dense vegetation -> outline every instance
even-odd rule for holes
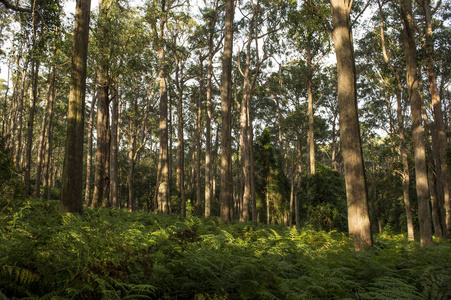
[[[195,217],[170,216],[110,209],[86,209],[82,216],[58,213],[57,201],[43,201],[28,199],[2,208],[0,247],[0,291],[2,296],[33,299],[139,299],[147,298],[174,299],[403,299],[446,299],[451,297],[451,243],[444,242],[422,249],[418,243],[408,243],[405,235],[397,235],[385,232],[376,237],[374,250],[354,253],[352,244],[346,235],[337,231],[325,232],[312,230],[309,226],[302,229],[244,223],[222,224],[215,218],[207,220]]]

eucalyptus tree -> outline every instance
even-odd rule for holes
[[[221,135],[221,182],[220,186],[221,190],[220,199],[220,216],[223,221],[230,221],[232,212],[232,185],[231,162],[231,116],[232,96],[231,92],[232,84],[232,63],[233,41],[233,23],[235,11],[234,0],[225,0],[224,10],[225,8],[224,46],[222,60],[221,95],[221,108],[222,112]]]
[[[446,137],[446,132],[444,127],[441,98],[438,88],[436,67],[433,28],[433,15],[437,10],[441,4],[441,0],[436,6],[437,7],[431,9],[431,2],[428,0],[422,0],[418,2],[422,5],[425,27],[425,39],[426,65],[430,88],[430,93],[431,97],[435,123],[435,131],[437,132],[438,152],[439,156],[436,160],[436,172],[439,183],[440,190],[439,193],[443,193],[443,198],[446,213],[445,214],[444,231],[451,234],[450,225],[451,216],[449,174],[448,165],[446,159],[447,144]]]
[[[90,10],[90,0],[77,0],[76,5],[74,37],[72,56],[71,75],[68,114],[68,121],[64,164],[63,169],[60,211],[78,213],[82,213],[83,209],[82,204],[82,187],[83,181],[82,175],[84,124],[85,95],[86,89],[86,78],[87,56],[89,32]]]
[[[420,226],[420,236],[421,244],[425,246],[429,245],[433,243],[430,211],[429,204],[429,191],[427,175],[426,157],[424,141],[424,129],[422,125],[421,116],[422,103],[418,87],[419,83],[418,67],[415,36],[415,22],[412,10],[412,0],[399,0],[399,4],[403,27],[403,49],[406,62],[406,69],[407,87],[411,105],[412,127],[414,146],[416,189],[418,201],[418,210]]]
[[[290,14],[290,37],[298,51],[304,53],[307,67],[307,96],[309,119],[308,139],[309,175],[315,174],[315,162],[316,164],[315,153],[314,124],[314,99],[319,97],[313,95],[313,83],[314,75],[318,70],[318,65],[323,57],[330,52],[330,35],[320,16],[317,16],[316,13],[324,14],[321,16],[327,16],[327,12],[323,11],[318,12],[311,0],[303,3],[299,11],[295,11]]]
[[[156,212],[165,213],[169,213],[169,203],[170,199],[169,188],[169,175],[168,122],[168,108],[167,69],[168,62],[166,58],[167,28],[171,22],[176,22],[177,17],[180,15],[185,4],[185,1],[171,0],[163,0],[159,1],[151,1],[147,3],[146,20],[150,25],[154,38],[154,45],[155,49],[158,54],[158,71],[160,99],[160,115],[159,130],[160,146],[159,155],[157,192],[157,207],[154,208]]]

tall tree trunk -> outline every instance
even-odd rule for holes
[[[91,206],[91,196],[92,174],[92,163],[93,141],[93,130],[95,110],[97,98],[96,89],[96,84],[94,81],[93,87],[92,98],[88,128],[88,138],[87,155],[86,176],[85,197],[84,202],[87,207]]]
[[[355,241],[356,250],[360,250],[367,246],[372,246],[373,242],[368,209],[368,194],[365,179],[365,173],[363,161],[358,117],[355,62],[350,17],[351,7],[352,1],[346,0],[331,0],[331,8],[333,28],[332,33],[337,59],[338,83],[338,97],[340,136],[342,148],[345,172],[345,178],[348,209],[348,222],[349,232]]]
[[[397,107],[397,111],[398,133],[400,141],[399,151],[402,159],[403,169],[402,173],[403,185],[403,195],[405,206],[407,223],[408,241],[414,241],[414,232],[413,219],[409,193],[410,187],[410,175],[404,130],[404,119],[401,95],[402,89],[401,77],[398,72],[390,63],[389,57],[386,50],[384,30],[384,17],[381,2],[378,1],[380,16],[381,38],[382,49],[384,60],[396,77],[397,85],[396,93]]]
[[[298,189],[301,190],[302,184],[302,158],[302,147],[301,132],[299,132],[298,135],[297,151],[298,153],[298,162],[297,166],[298,170],[297,169],[298,183]],[[295,213],[296,227],[299,228],[300,226],[300,219],[299,202],[299,198],[298,200],[295,194]]]
[[[50,113],[50,109],[52,101],[51,97],[53,96],[53,88],[55,77],[55,67],[53,67],[49,80],[48,89],[47,93],[46,108],[42,122],[40,135],[39,142],[37,160],[36,180],[35,187],[35,197],[40,198],[41,196],[40,192],[41,180],[42,171],[44,156],[45,142],[45,138],[47,130],[48,124],[48,117]]]
[[[109,161],[109,124],[110,120],[109,111],[109,78],[108,61],[104,54],[101,54],[100,61],[100,68],[97,72],[98,77],[97,80],[98,87],[97,88],[98,99],[97,116],[97,136],[96,161],[94,185],[93,197],[91,207],[95,207],[101,205],[106,205],[109,197],[109,192],[105,193],[109,185],[109,180],[110,180],[108,171]],[[102,47],[104,51],[108,45],[108,41],[106,40],[107,24],[107,6],[104,0],[99,0],[99,6],[100,10],[99,13],[100,31],[103,44]]]
[[[7,127],[8,124],[7,113],[8,93],[9,92],[10,72],[10,64],[8,64],[7,78],[6,83],[7,84],[4,96],[4,103],[2,121],[2,136],[3,138],[6,137],[6,136],[9,131]],[[9,114],[11,114],[13,110],[12,104],[11,107]]]
[[[118,149],[119,113],[119,99],[118,86],[116,86],[113,93],[112,98],[112,106],[111,139],[111,144],[110,167],[110,178],[111,182],[110,189],[110,199],[111,203],[114,208],[118,208],[119,205],[118,200]]]
[[[32,96],[31,94],[29,113],[27,125],[27,136],[26,149],[25,156],[26,154],[25,169],[24,178],[25,192],[26,197],[31,194],[31,185],[30,181],[31,173],[31,167],[32,151],[33,141],[34,119],[35,115],[36,103],[38,100],[38,82],[40,61],[33,59],[31,67],[32,69]]]
[[[406,61],[406,71],[408,92],[411,104],[412,128],[414,144],[415,169],[416,183],[416,189],[418,201],[418,205],[420,228],[420,234],[421,244],[425,246],[433,244],[432,233],[431,219],[429,205],[429,192],[427,176],[426,157],[424,142],[424,130],[421,121],[421,101],[418,86],[417,58],[414,31],[414,20],[412,12],[412,4],[411,0],[399,0],[404,30],[403,44],[403,48]]]
[[[158,52],[159,66],[160,112],[159,130],[160,134],[160,145],[158,169],[159,176],[157,200],[158,204],[158,212],[163,213],[168,213],[169,188],[168,181],[169,181],[168,174],[168,100],[166,83],[165,62],[165,56],[163,40],[164,40],[164,29],[166,20],[165,1],[162,2],[162,10],[163,14],[160,21],[159,37],[160,41]]]
[[[184,129],[183,106],[183,92],[184,88],[183,67],[181,68],[178,60],[176,57],[176,81],[178,93],[178,99],[177,108],[178,120],[177,129],[178,133],[177,150],[177,168],[178,186],[179,188],[182,207],[182,216],[186,218],[186,208],[185,185],[185,165],[184,158],[185,160],[184,149]]]
[[[90,0],[77,0],[76,5],[75,20],[74,39],[72,51],[72,59],[69,100],[68,117],[65,157],[64,161],[60,207],[60,211],[65,212],[82,213],[83,209],[82,202],[82,190],[83,149],[84,119],[86,80],[86,71],[89,30],[90,10]]]
[[[108,154],[109,150],[109,139],[108,135],[109,131],[109,101],[108,69],[106,65],[102,64],[101,68],[98,72],[97,83],[98,81],[97,94],[98,101],[97,108],[97,139],[95,175],[94,184],[94,188],[91,207],[95,207],[100,205],[105,204],[107,196],[105,193],[105,189],[108,184],[109,179],[108,168],[108,164],[109,158]]]
[[[231,93],[232,81],[232,62],[233,40],[233,29],[234,11],[235,9],[233,0],[225,0],[225,33],[222,69],[221,96],[222,124],[221,131],[221,191],[220,200],[221,206],[220,213],[222,221],[230,221],[232,212],[232,184],[231,161],[231,109],[232,97]]]
[[[204,77],[203,70],[203,57],[200,60],[200,67],[199,90],[199,94],[197,106],[196,120],[197,124],[196,141],[196,211],[200,211],[201,199],[201,142],[202,120],[201,121],[202,113],[202,98],[204,86],[204,82],[203,77]]]
[[[22,77],[21,81],[22,85],[19,98],[19,105],[18,109],[19,115],[17,135],[17,146],[15,156],[15,161],[16,169],[21,169],[22,167],[20,163],[22,155],[22,141],[23,121],[24,99],[24,95],[26,87],[25,85],[26,71],[28,63],[28,60],[26,64],[26,65],[22,71]]]
[[[446,133],[444,126],[441,100],[437,85],[437,75],[435,71],[434,46],[434,42],[432,26],[432,18],[429,0],[422,0],[424,17],[426,28],[426,42],[427,64],[428,79],[429,79],[433,110],[434,114],[435,126],[437,134],[438,146],[440,159],[436,167],[436,169],[441,171],[436,173],[441,177],[436,179],[440,181],[440,186],[444,189],[439,191],[444,195],[444,205],[446,213],[445,223],[443,221],[443,229],[446,234],[451,234],[450,227],[451,214],[450,197],[449,174],[448,166],[446,160],[446,152],[447,148]]]
[[[212,179],[211,150],[211,132],[212,110],[212,84],[213,62],[213,45],[212,36],[210,36],[209,45],[208,65],[207,74],[206,109],[207,110],[206,117],[206,137],[205,170],[205,218],[209,218],[211,214],[212,183]]]
[[[51,102],[49,104],[50,110],[48,116],[49,116],[48,125],[48,131],[46,147],[46,153],[47,157],[45,165],[45,196],[44,194],[45,199],[50,200],[51,196],[51,185],[49,181],[51,177],[52,169],[51,167],[54,159],[53,158],[53,124],[54,106],[56,94],[56,90],[53,84],[52,95],[50,98]]]
[[[306,47],[307,56],[307,60],[308,76],[307,80],[308,106],[309,125],[308,132],[309,157],[309,176],[316,174],[316,168],[315,163],[316,165],[315,153],[314,130],[314,122],[313,99],[313,72],[312,67],[311,48],[309,43],[307,43],[307,49]]]

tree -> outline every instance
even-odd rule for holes
[[[403,26],[403,49],[406,61],[406,67],[407,87],[411,105],[412,127],[414,146],[416,189],[419,208],[420,234],[421,244],[425,246],[429,245],[433,243],[431,221],[429,205],[429,191],[427,175],[426,157],[424,141],[424,130],[421,121],[421,114],[422,104],[418,88],[419,82],[417,63],[417,58],[414,27],[414,18],[412,12],[412,4],[411,0],[399,0],[400,10]]]
[[[348,209],[348,221],[349,233],[353,237],[357,251],[367,246],[372,246],[373,244],[368,207],[368,195],[366,183],[362,152],[358,117],[356,76],[355,63],[350,16],[351,11],[352,1],[344,0],[331,0],[332,28],[331,32],[335,48],[337,60],[338,82],[338,103],[339,113],[340,135],[345,174],[346,190]]]
[[[223,55],[222,64],[221,97],[222,123],[221,126],[221,192],[220,197],[221,209],[220,214],[222,220],[227,221],[231,220],[232,200],[231,148],[231,111],[232,97],[231,93],[232,87],[232,62],[233,40],[233,23],[235,6],[233,0],[225,0],[225,34]]]
[[[77,0],[76,5],[74,36],[72,55],[71,73],[68,116],[68,121],[65,152],[62,181],[62,186],[60,206],[60,211],[64,212],[83,213],[82,200],[82,186],[83,182],[82,174],[84,122],[87,56],[89,31],[90,9],[90,0]]]

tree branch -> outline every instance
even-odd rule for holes
[[[0,0],[0,2],[4,4],[5,8],[10,9],[17,12],[22,12],[31,13],[32,11],[31,9],[27,8],[20,7],[10,3],[8,0]]]

